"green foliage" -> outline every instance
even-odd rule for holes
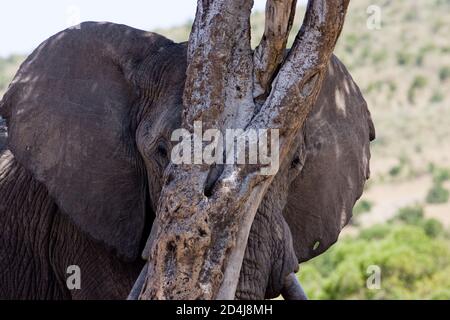
[[[435,219],[425,219],[423,207],[416,205],[417,206],[412,206],[401,208],[394,217],[390,221],[390,223],[402,223],[410,225],[414,225],[422,228],[428,237],[432,238],[436,238],[445,234],[444,228],[441,222]]]
[[[444,95],[439,91],[435,91],[431,97],[430,100],[431,103],[439,103],[443,101],[444,99]]]
[[[397,53],[397,62],[398,64],[403,66],[404,65],[409,65],[411,62],[413,58],[413,57],[411,54],[404,51],[401,51]]]
[[[431,219],[427,219],[423,221],[423,225],[422,225],[425,232],[428,236],[432,238],[436,238],[444,234],[445,232],[444,228],[441,222],[433,218]]]
[[[373,207],[373,203],[371,201],[365,200],[359,200],[355,205],[353,209],[353,215],[358,216],[365,213],[369,212],[372,208]]]
[[[439,182],[435,182],[432,187],[429,191],[426,198],[426,202],[430,204],[438,204],[445,203],[448,201],[449,197],[449,192],[448,190],[444,188],[443,184]]]
[[[424,220],[422,209],[417,207],[401,210],[395,223],[376,225],[361,232],[359,236],[344,238],[326,253],[300,266],[299,278],[310,299],[448,299],[450,295],[450,278],[448,274],[450,270],[450,241],[442,236],[443,227],[439,222],[433,219]],[[366,282],[370,274],[367,269],[374,264],[381,269],[381,288],[377,290],[367,288]],[[412,217],[407,218],[409,213]]]
[[[359,238],[369,241],[375,240],[379,240],[385,238],[387,234],[391,231],[391,229],[390,225],[386,224],[378,224],[371,227],[372,228],[363,229],[360,233]]]
[[[436,183],[443,182],[449,180],[450,180],[450,169],[446,169],[440,168],[435,171],[433,175],[433,178]]]
[[[420,49],[418,54],[416,57],[416,65],[420,67],[423,66],[423,63],[425,59],[426,54],[435,50],[436,48],[433,44],[429,44],[421,48]]]
[[[421,75],[419,75],[415,77],[408,91],[408,100],[412,103],[416,102],[415,101],[415,94],[417,90],[422,89],[428,84],[428,83],[427,79],[423,76]]]
[[[389,175],[393,178],[399,177],[403,172],[403,176],[408,172],[408,168],[411,169],[410,163],[410,159],[404,156],[402,156],[399,158],[399,162],[389,170]]]
[[[405,207],[400,209],[397,214],[394,218],[393,221],[397,220],[408,224],[416,225],[420,223],[423,220],[424,216],[424,212],[422,207],[418,206],[413,206],[411,207]]]
[[[439,72],[439,79],[442,81],[440,82],[444,82],[449,79],[450,79],[450,67],[448,66],[444,66],[446,67],[442,67]]]
[[[412,84],[412,88],[416,89],[420,89],[424,88],[427,84],[427,80],[424,76],[420,76],[420,75],[415,77],[413,82]]]
[[[402,166],[400,165],[396,165],[389,170],[389,174],[390,176],[395,177],[399,175],[402,169]]]
[[[450,180],[450,169],[448,168],[444,168],[438,167],[434,164],[432,163],[430,164],[429,165],[429,172],[432,174],[434,183],[442,183],[446,181]]]
[[[426,198],[426,202],[431,204],[435,204],[446,203],[449,198],[449,191],[442,184],[450,179],[450,168],[444,168],[438,167],[432,163],[429,166],[429,171],[433,177],[433,186],[429,191]]]

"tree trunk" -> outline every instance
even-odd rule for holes
[[[289,54],[285,58],[285,48],[294,16],[296,0],[268,0],[266,8],[266,29],[261,43],[253,53],[250,44],[250,16],[253,2],[249,0],[199,0],[195,20],[189,41],[187,77],[184,96],[183,128],[189,130],[195,139],[195,121],[201,121],[203,130],[218,129],[225,137],[225,129],[240,128],[244,138],[251,130],[264,129],[279,131],[270,131],[273,138],[279,132],[279,149],[271,147],[271,152],[278,153],[280,161],[284,161],[294,138],[301,128],[317,97],[326,71],[326,67],[342,28],[349,0],[310,0],[303,25]],[[259,205],[274,176],[261,174],[264,164],[205,164],[199,157],[201,149],[194,148],[194,164],[170,164],[165,174],[165,184],[161,194],[157,212],[157,230],[149,252],[149,263],[147,276],[140,299],[233,299],[237,284],[250,228]],[[232,148],[225,148],[225,157],[234,153]]]

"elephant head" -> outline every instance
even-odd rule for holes
[[[163,175],[171,154],[171,133],[180,126],[186,66],[186,44],[177,44],[159,35],[112,23],[84,23],[79,26],[59,33],[43,43],[24,62],[0,104],[0,114],[7,119],[9,134],[8,146],[15,157],[39,182],[43,183],[58,206],[79,228],[106,246],[123,260],[134,261],[140,257],[149,236],[163,182]],[[374,129],[367,106],[357,86],[337,58],[333,58],[319,98],[292,150],[289,162],[283,164],[260,207],[252,228],[236,294],[237,298],[257,298],[272,297],[287,289],[286,282],[299,264],[323,252],[336,241],[340,231],[349,220],[354,203],[360,196],[369,173],[369,141],[374,138]]]

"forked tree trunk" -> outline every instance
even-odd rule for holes
[[[286,44],[292,23],[296,4],[296,0],[268,0],[266,8],[266,25],[264,37],[257,49],[253,52],[250,45],[250,16],[253,2],[249,0],[198,0],[197,13],[189,41],[187,78],[184,95],[183,127],[194,133],[194,121],[202,121],[203,130],[218,129],[224,133],[227,128],[243,128],[245,133],[252,129],[279,129],[279,162],[285,159],[291,144],[302,126],[318,95],[328,62],[342,28],[349,0],[310,0],[303,25],[288,56],[284,57]],[[204,164],[182,165],[171,164],[166,171],[165,180],[158,207],[154,240],[150,248],[147,278],[140,299],[233,299],[251,225],[258,207],[274,176],[260,175],[261,165],[240,165],[234,164],[218,166]]]

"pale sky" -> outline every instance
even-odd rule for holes
[[[108,21],[125,24],[139,29],[150,30],[183,24],[194,18],[197,0],[68,0],[7,0],[0,3],[0,56],[7,56],[14,53],[23,54],[28,54],[42,42],[49,37],[58,32],[81,21]],[[265,0],[255,0],[255,10],[264,10]]]

